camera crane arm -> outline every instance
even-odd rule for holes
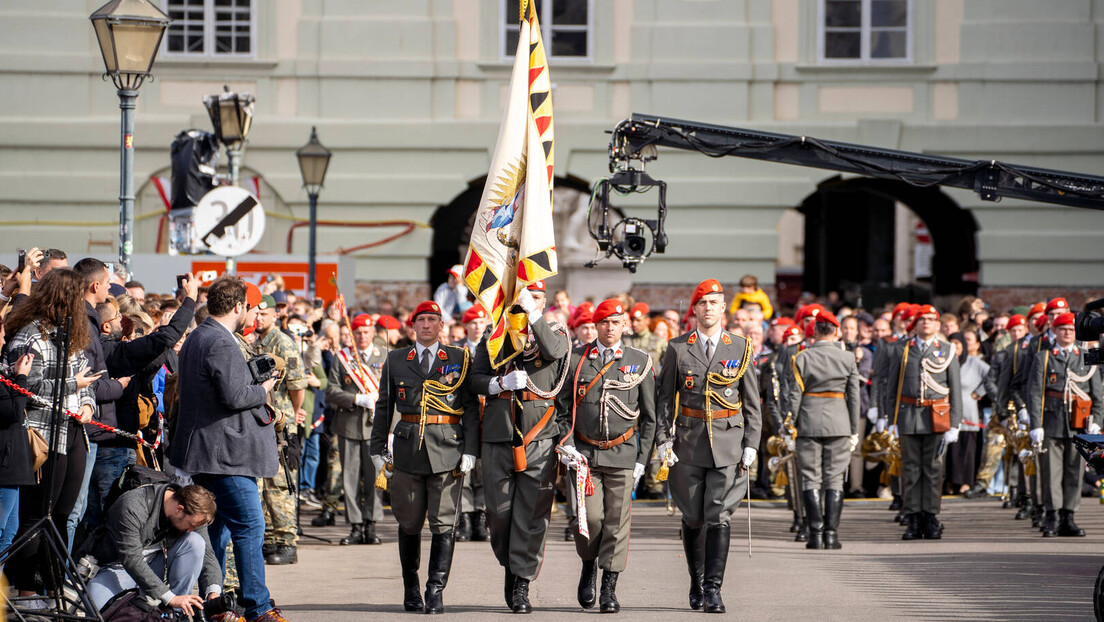
[[[613,130],[610,145],[610,173],[637,172],[631,161],[647,162],[657,156],[651,145],[698,151],[710,157],[734,156],[851,173],[879,178],[900,180],[917,187],[944,186],[973,190],[982,200],[995,201],[1008,197],[1075,207],[1104,210],[1104,177],[1011,164],[995,160],[971,160],[880,148],[801,136],[775,133],[634,113]]]

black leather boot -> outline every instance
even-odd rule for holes
[[[838,539],[838,527],[842,510],[843,502],[843,492],[839,490],[824,490],[824,504],[825,510],[824,523],[823,544],[825,549],[839,550],[842,547]]]
[[[514,583],[512,597],[512,611],[516,614],[527,614],[532,612],[532,607],[528,596],[529,580],[521,577],[516,577]]]
[[[604,571],[602,577],[600,604],[600,609],[601,613],[619,613],[620,607],[615,594],[617,579],[619,573],[610,571]]]
[[[730,527],[728,523],[717,525],[707,525],[706,530],[706,537],[703,589],[704,603],[703,608],[706,613],[725,613],[725,608],[720,593],[723,582],[729,549],[730,539]]]
[[[335,525],[335,515],[333,511],[328,508],[324,508],[320,514],[311,520],[311,525],[315,527],[330,526]]]
[[[277,544],[275,550],[270,555],[265,558],[266,565],[288,565],[297,563],[297,547],[291,545]]]
[[[795,511],[793,521],[789,529],[790,533],[796,533],[800,532],[803,527],[803,522]]]
[[[1033,507],[1031,516],[1032,520],[1032,527],[1041,529],[1045,518],[1045,513],[1042,505],[1034,504]]]
[[[473,514],[471,541],[487,541],[489,537],[485,513],[480,510],[472,513]]]
[[[977,482],[967,490],[967,491],[962,495],[968,499],[976,499],[988,496],[987,485]]]
[[[352,545],[364,543],[363,524],[353,524],[351,527],[351,531],[349,535],[339,541],[339,545]]]
[[[592,608],[596,601],[597,560],[583,560],[581,573],[578,586],[577,596],[579,604],[585,609]]]
[[[824,517],[822,513],[821,498],[821,491],[817,489],[803,491],[802,499],[805,509],[806,519],[808,527],[808,540],[806,544],[806,549],[820,549],[824,548],[823,536],[824,524]]]
[[[420,534],[407,534],[400,529],[398,533],[398,545],[404,590],[403,606],[405,611],[423,611],[423,603],[420,591],[418,572],[420,564],[420,553],[421,541]]]
[[[425,589],[425,603],[424,614],[439,614],[444,612],[443,599],[443,590],[447,584],[453,557],[455,537],[452,531],[442,534],[433,534],[431,540],[431,548],[427,574],[427,583]]]
[[[1051,510],[1045,512],[1045,517],[1042,523],[1041,529],[1043,537],[1054,537],[1058,535],[1058,528],[1056,515],[1055,511]]]
[[[698,610],[703,607],[703,590],[705,535],[705,528],[689,528],[684,521],[682,527],[684,552],[690,577],[689,602],[691,609]]]
[[[1066,510],[1059,510],[1060,522],[1058,531],[1058,535],[1064,537],[1083,537],[1086,535],[1085,531],[1074,522],[1073,516],[1074,512]]]
[[[472,529],[472,523],[470,513],[461,513],[455,530],[455,540],[458,542],[466,542],[471,539]]]
[[[922,519],[923,523],[922,527],[924,539],[941,539],[943,530],[943,526],[934,513],[922,513]]]
[[[920,517],[919,513],[912,513],[907,515],[906,530],[902,536],[902,540],[916,540],[922,538],[922,534],[920,522]]]
[[[1010,486],[1008,499],[1002,503],[1002,509],[1008,509],[1021,506],[1020,500],[1018,494],[1018,486]]]
[[[795,518],[795,522],[798,527],[795,533],[794,542],[807,542],[809,537],[807,518],[799,519]]]
[[[888,510],[893,511],[899,511],[903,508],[902,503],[901,496],[897,494],[894,494],[890,506],[889,504]]]
[[[374,521],[365,521],[363,524],[363,539],[362,544],[377,545],[381,544],[381,539],[375,534],[375,525]]]

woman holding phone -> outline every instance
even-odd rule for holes
[[[56,268],[45,275],[31,291],[27,299],[13,309],[3,322],[9,339],[4,354],[6,361],[14,366],[26,353],[34,354],[26,378],[26,389],[49,400],[58,381],[63,383],[63,408],[79,415],[79,421],[67,416],[55,425],[51,420],[51,408],[33,400],[27,401],[26,414],[29,425],[40,433],[48,445],[53,447],[52,433],[57,432],[56,453],[53,457],[52,516],[59,533],[66,534],[66,521],[76,502],[83,479],[89,443],[82,424],[91,420],[95,410],[95,398],[90,385],[98,376],[89,370],[84,351],[92,337],[89,323],[85,320],[83,277],[69,268]],[[22,597],[54,589],[44,542],[39,539],[29,543],[7,562],[5,570],[12,584]],[[37,485],[20,488],[20,532],[43,516],[45,496],[50,487],[44,476]],[[57,329],[71,317],[69,352],[59,352],[53,342]],[[67,358],[66,378],[55,378],[55,366],[59,357]],[[40,571],[42,582],[36,581],[36,571]]]

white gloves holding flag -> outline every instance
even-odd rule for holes
[[[463,454],[459,467],[460,472],[463,474],[469,473],[474,467],[476,463],[476,456],[469,454]]]
[[[879,411],[877,407],[870,407],[867,412],[867,418],[872,424],[876,424],[878,420]]]
[[[878,433],[884,432],[886,430],[888,423],[888,418],[878,418],[875,423],[876,429]]]
[[[538,307],[536,301],[528,289],[524,289],[517,295],[516,304],[522,308],[526,313],[530,324],[534,323],[541,316],[537,313]]]
[[[373,410],[377,399],[377,395],[369,393],[357,393],[354,399],[355,404],[360,407]]]
[[[1020,408],[1017,414],[1018,422],[1024,425],[1028,425],[1030,422],[1030,418],[1028,412],[1026,408]]]
[[[1043,428],[1034,428],[1029,431],[1029,437],[1032,443],[1037,445],[1042,443],[1044,439],[1044,432]]]
[[[957,442],[959,437],[959,433],[960,431],[958,427],[954,427],[943,433],[942,439],[945,444],[949,445]]]
[[[504,375],[501,379],[501,385],[504,390],[514,391],[524,389],[528,380],[528,376],[526,370],[515,370]]]
[[[560,455],[560,460],[566,467],[577,468],[585,459],[577,450],[574,446],[566,445],[558,446],[556,450]]]
[[[645,465],[641,463],[635,463],[633,471],[634,483],[634,490],[645,472]]]
[[[756,458],[757,454],[757,450],[755,448],[747,447],[745,449],[744,447],[741,463],[744,469],[750,469],[750,467],[754,462]]]

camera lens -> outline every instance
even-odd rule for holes
[[[624,246],[625,252],[627,255],[638,256],[642,256],[646,250],[647,240],[642,236],[635,235],[631,236],[626,236]]]

